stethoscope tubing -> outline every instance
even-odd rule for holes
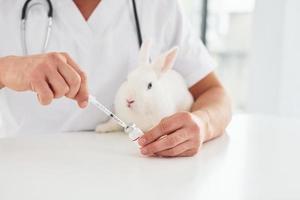
[[[29,6],[29,5],[32,0],[26,0],[26,1],[23,6],[21,16],[21,38],[22,42],[23,52],[24,55],[28,55],[28,50],[26,40],[26,32],[27,12],[34,6]],[[50,38],[52,29],[53,21],[53,6],[51,0],[46,0],[46,1],[48,5],[48,22],[47,29],[42,50],[42,54],[46,51]],[[136,1],[132,0],[133,11],[134,13],[135,23],[139,47],[141,47],[143,42],[143,40],[140,23],[137,8]]]
[[[32,0],[27,0],[24,5],[22,9],[21,20],[21,37],[22,43],[23,55],[28,55],[28,49],[26,41],[26,31],[27,13],[30,9],[36,5],[38,5],[41,3],[36,3],[32,5],[29,5]],[[46,0],[46,1],[48,5],[48,23],[45,37],[44,42],[42,49],[42,53],[44,53],[46,51],[50,38],[52,29],[53,21],[53,8],[52,4],[50,0]]]
[[[136,27],[137,35],[139,44],[139,48],[140,46],[141,48],[143,41],[141,30],[139,18],[136,5],[136,1],[134,0],[132,0],[133,9],[134,13]]]
[[[27,16],[27,14],[29,3],[33,0],[27,0],[24,4],[23,8],[22,9],[21,20],[26,20]],[[46,0],[46,1],[48,4],[48,18],[51,18],[49,17],[53,18],[53,6],[51,0]]]

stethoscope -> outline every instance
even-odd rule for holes
[[[95,97],[91,96],[89,98],[89,102],[96,106],[97,108],[101,110],[107,115],[111,118],[115,120],[118,124],[124,128],[124,132],[128,134],[131,140],[137,144],[139,146],[137,141],[143,134],[143,132],[133,123],[126,124],[126,123],[119,118],[102,104],[95,98]],[[27,0],[24,5],[22,9],[21,24],[21,30],[22,40],[24,55],[28,55],[28,52],[26,40],[26,27],[27,11],[31,9],[33,7],[37,5],[41,4],[41,2],[37,3],[35,3],[29,6],[31,0]],[[45,0],[48,4],[49,9],[48,10],[48,21],[47,30],[44,41],[42,52],[45,52],[47,48],[51,34],[53,22],[53,8],[52,4],[50,0]],[[135,21],[138,41],[139,45],[140,48],[141,46],[143,41],[141,32],[139,19],[137,11],[136,4],[135,0],[132,0]]]
[[[24,55],[28,55],[28,47],[26,41],[26,30],[27,14],[30,9],[35,6],[41,4],[41,2],[38,2],[30,5],[31,0],[26,0],[22,9],[21,20],[21,37],[23,52]],[[47,29],[42,49],[43,54],[46,50],[48,45],[52,30],[53,20],[53,6],[51,0],[44,0],[47,2],[48,6],[48,20]],[[139,47],[141,47],[143,40],[141,32],[140,23],[135,0],[132,0],[133,11],[135,20],[136,29]]]

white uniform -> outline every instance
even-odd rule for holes
[[[138,55],[138,43],[133,11],[130,0],[102,0],[91,16],[86,22],[72,0],[52,0],[54,11],[53,29],[47,50],[47,52],[68,52],[87,74],[89,83],[90,93],[95,95],[101,102],[111,108],[117,89],[125,79],[129,71],[136,67]],[[141,25],[143,39],[152,39],[154,44],[152,58],[176,45],[181,49],[174,69],[182,74],[190,87],[213,70],[214,64],[206,49],[198,38],[193,32],[177,1],[173,0],[153,0],[149,1],[137,0],[137,7]],[[34,93],[30,92],[19,93],[3,88],[0,92],[0,112],[1,116],[0,129],[2,134],[31,133],[39,133],[67,131],[93,130],[98,123],[107,119],[103,113],[91,106],[83,110],[79,109],[75,102],[65,98],[53,101],[50,106],[44,107],[39,104]],[[20,26],[21,10],[25,0],[0,0],[0,57],[11,55],[22,55]],[[39,53],[44,40],[46,26],[47,24],[46,7],[35,7],[29,12],[27,26],[27,40],[29,54]]]

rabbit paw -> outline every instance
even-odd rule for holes
[[[99,133],[106,133],[113,132],[122,131],[122,130],[121,126],[120,126],[113,121],[109,121],[109,122],[101,124],[96,127],[95,131]]]
[[[101,124],[97,126],[95,130],[96,132],[101,133],[106,133],[111,132],[111,128],[108,126],[106,125],[108,124]]]

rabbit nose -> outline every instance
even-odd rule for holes
[[[130,109],[131,105],[136,101],[132,100],[128,100],[127,98],[127,105]]]
[[[132,104],[136,101],[132,100],[128,100],[127,98],[127,102],[128,104]]]

